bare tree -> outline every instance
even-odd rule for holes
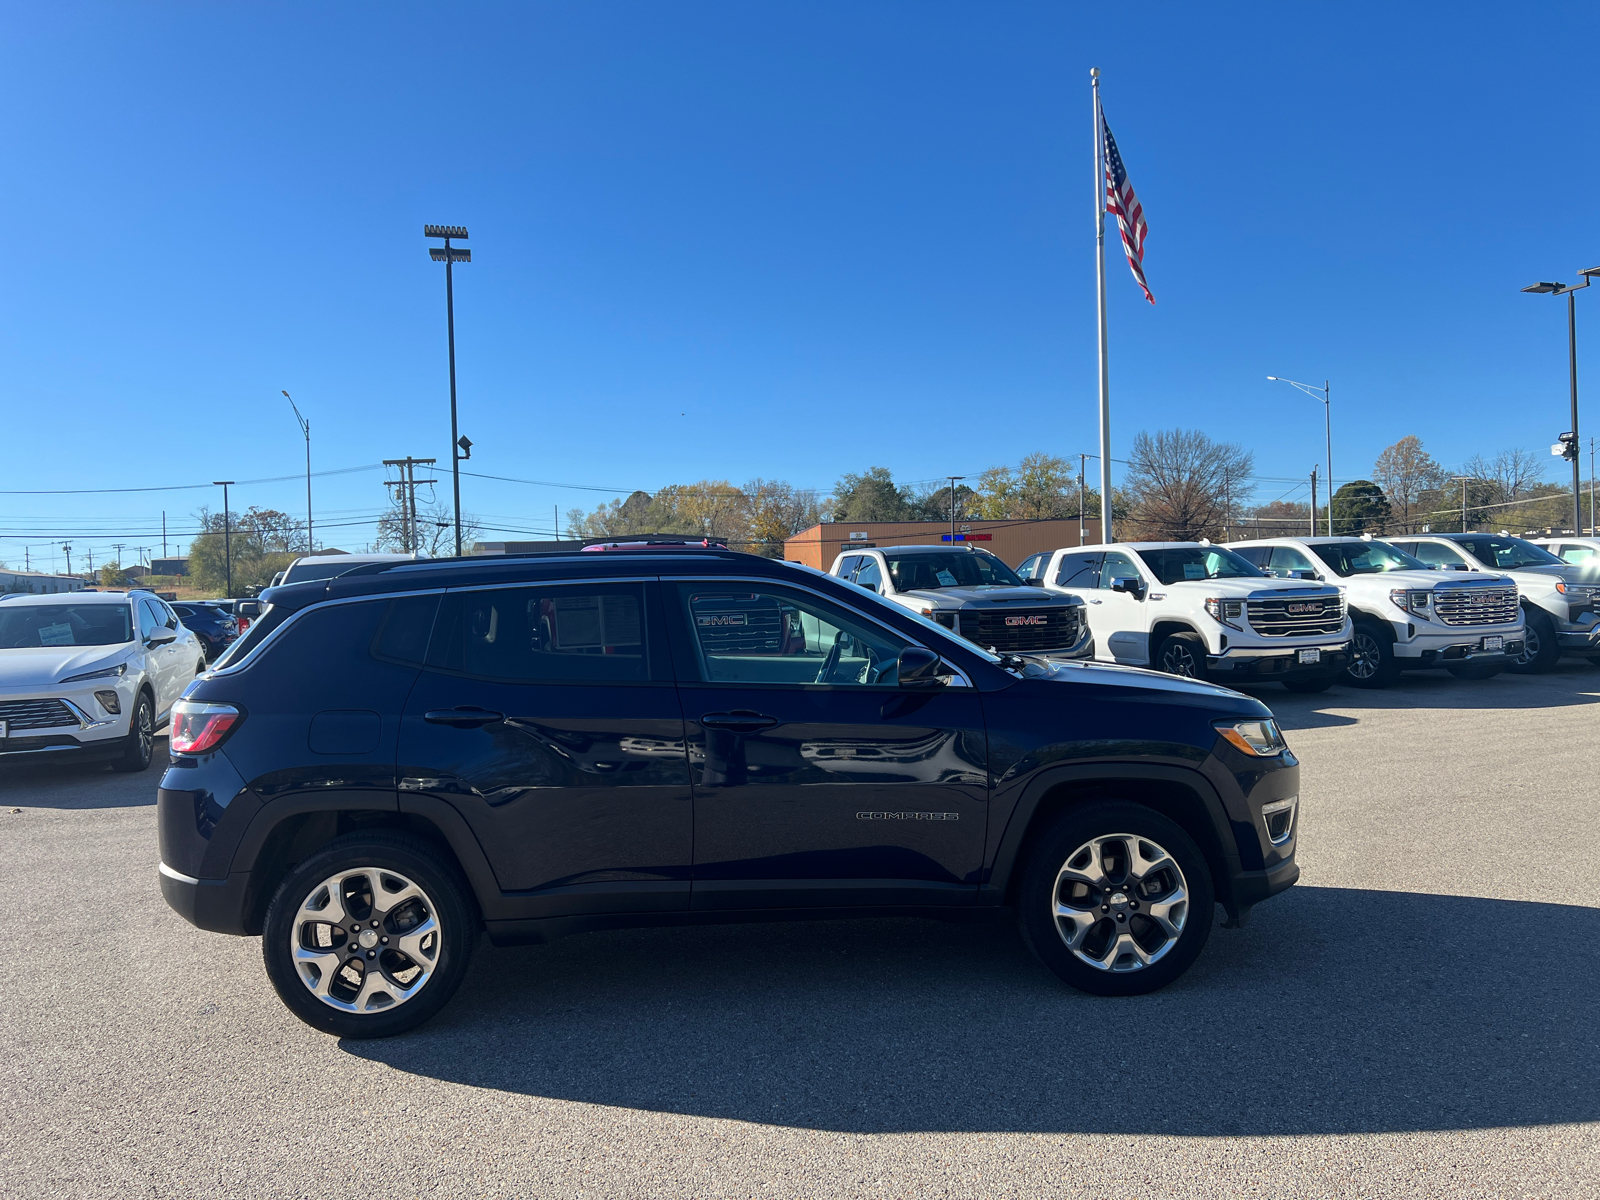
[[[449,557],[455,552],[454,524],[449,507],[436,499],[425,501],[419,498],[417,508],[416,551],[427,557]],[[393,504],[379,519],[373,546],[379,551],[404,552],[410,549],[406,537],[407,518],[399,502]],[[464,546],[479,539],[482,531],[481,524],[476,518],[464,513],[462,517],[462,534]],[[398,498],[402,492],[396,488],[394,495]]]
[[[1253,471],[1253,455],[1236,444],[1216,442],[1199,430],[1175,430],[1136,434],[1124,486],[1132,503],[1131,519],[1144,538],[1166,540],[1193,540],[1221,533],[1231,498],[1245,492]]]
[[[1464,473],[1491,484],[1502,502],[1522,499],[1535,487],[1543,482],[1545,460],[1526,450],[1512,449],[1499,452],[1491,461],[1478,454],[1465,463]]]
[[[1387,448],[1379,455],[1373,470],[1373,480],[1379,484],[1391,505],[1394,526],[1402,532],[1413,532],[1419,510],[1425,507],[1424,495],[1438,492],[1448,481],[1446,471],[1424,450],[1422,441],[1414,435],[1408,435]]]

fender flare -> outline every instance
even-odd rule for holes
[[[1214,886],[1218,900],[1226,904],[1232,901],[1233,879],[1242,869],[1231,821],[1215,788],[1199,771],[1177,766],[1121,761],[1108,761],[1055,766],[1041,769],[1027,782],[998,842],[988,882],[980,888],[980,895],[988,903],[1002,903],[1022,856],[1025,839],[1042,800],[1049,791],[1063,783],[1116,782],[1134,780],[1177,784],[1194,792],[1199,798],[1202,812],[1222,861]],[[1203,854],[1208,848],[1200,838]]]

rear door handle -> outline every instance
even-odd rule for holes
[[[459,728],[475,728],[503,721],[505,717],[503,713],[472,706],[463,706],[449,710],[435,710],[426,712],[423,718],[425,722]]]
[[[747,710],[737,710],[732,712],[704,714],[700,719],[700,724],[705,727],[719,729],[726,729],[737,732],[755,732],[778,725],[778,718]]]

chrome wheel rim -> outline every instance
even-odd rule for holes
[[[438,965],[443,936],[434,904],[420,886],[393,870],[361,865],[332,875],[312,889],[299,906],[289,936],[289,951],[298,977],[316,999],[340,1011],[364,1014],[388,1010],[411,1000],[425,987]]]
[[[1060,867],[1052,896],[1053,918],[1062,941],[1080,962],[1104,972],[1126,973],[1146,969],[1163,959],[1180,939],[1189,915],[1189,896],[1183,871],[1163,847],[1148,838],[1124,832],[1100,836],[1081,845]]]
[[[1185,643],[1173,643],[1164,650],[1161,661],[1161,667],[1167,673],[1185,677],[1194,678],[1198,676],[1198,665],[1194,655]]]
[[[1352,640],[1351,661],[1347,669],[1352,677],[1363,680],[1370,679],[1377,675],[1381,661],[1381,650],[1376,639],[1369,634],[1357,632]]]
[[[148,700],[142,698],[137,710],[137,733],[141,759],[147,760],[153,756],[154,734],[154,720],[152,707]]]
[[[1525,626],[1524,633],[1523,650],[1513,662],[1519,666],[1526,666],[1536,662],[1540,649],[1540,645],[1538,635],[1533,624],[1529,623]]]

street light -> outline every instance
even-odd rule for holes
[[[1327,523],[1327,535],[1333,536],[1332,502],[1334,491],[1334,479],[1331,463],[1331,409],[1329,381],[1325,380],[1323,388],[1319,389],[1314,386],[1285,378],[1268,375],[1267,380],[1285,382],[1325,404],[1326,463],[1327,470],[1326,483],[1328,498]],[[1313,500],[1313,528],[1314,526],[1314,498]]]
[[[289,401],[295,416],[302,429],[305,438],[306,448],[307,524],[307,555],[314,553],[314,545],[312,529],[312,504],[311,459],[309,428],[309,421],[300,414],[289,393],[285,390],[280,391]]]
[[[1564,433],[1561,440],[1565,447],[1563,454],[1572,464],[1573,494],[1573,527],[1575,535],[1582,533],[1580,491],[1581,487],[1581,469],[1579,448],[1578,393],[1575,340],[1575,292],[1591,285],[1593,276],[1600,274],[1600,267],[1579,271],[1584,278],[1584,283],[1573,285],[1542,281],[1522,289],[1524,293],[1566,295],[1568,299],[1569,364],[1571,419],[1570,441]]]
[[[471,249],[458,249],[451,246],[451,239],[468,240],[468,230],[461,226],[425,225],[425,237],[444,239],[444,247],[430,247],[430,259],[446,264],[451,426],[452,452],[453,500],[455,528],[455,553],[458,558],[462,555],[462,529],[460,504],[459,465],[460,460],[455,451],[458,437],[455,359],[453,323],[453,263],[471,261]]]
[[[1467,484],[1474,480],[1474,476],[1459,475],[1451,477],[1452,481],[1459,481],[1462,485],[1462,503],[1461,510],[1462,516],[1461,520],[1463,533],[1467,532]]]
[[[228,494],[228,487],[237,481],[213,481],[213,485],[222,487],[224,491],[224,518],[226,589],[229,598],[232,598],[231,551],[231,525]]]

